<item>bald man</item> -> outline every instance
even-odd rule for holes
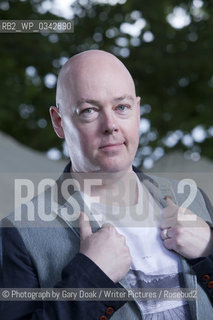
[[[67,144],[72,166],[71,170],[74,172],[112,172],[118,174],[119,176],[132,171],[132,162],[135,156],[139,141],[138,128],[140,121],[140,98],[136,96],[134,83],[130,74],[123,64],[114,56],[105,52],[92,50],[75,56],[68,61],[62,69],[59,75],[56,98],[57,107],[51,107],[51,114],[54,128],[57,134],[61,138],[65,138]]]
[[[150,319],[155,316],[159,319],[204,319],[206,314],[212,314],[211,298],[212,266],[212,257],[213,237],[211,227],[212,207],[205,195],[199,191],[188,209],[184,210],[179,207],[188,196],[188,191],[182,196],[177,193],[178,182],[170,182],[136,173],[132,165],[137,149],[139,141],[138,129],[140,121],[140,98],[136,96],[134,82],[128,70],[116,57],[109,53],[97,50],[90,50],[72,57],[63,67],[58,78],[56,98],[56,107],[51,107],[50,112],[54,129],[57,135],[66,141],[71,161],[58,181],[54,190],[58,197],[56,210],[52,208],[52,187],[45,192],[48,211],[48,222],[42,223],[40,204],[44,196],[39,196],[31,201],[36,208],[35,225],[29,224],[25,214],[22,218],[22,228],[13,215],[4,222],[12,228],[3,228],[4,238],[4,287],[11,287],[108,288],[167,288],[198,287],[201,293],[199,301],[188,301],[184,298],[174,301],[151,299],[143,301],[135,296],[132,302],[119,301],[73,302],[26,302],[16,307],[16,317],[9,307],[3,309],[7,319],[110,319]],[[198,282],[203,275],[203,283]]]

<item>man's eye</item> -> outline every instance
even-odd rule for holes
[[[92,107],[88,108],[86,108],[81,110],[79,114],[82,120],[88,121],[93,120],[97,118],[99,113],[97,112],[100,111],[96,108]]]
[[[87,114],[91,114],[96,110],[93,108],[89,108],[82,110],[81,114],[82,113]]]
[[[127,105],[120,105],[116,108],[120,111],[127,111],[125,110],[131,108]]]

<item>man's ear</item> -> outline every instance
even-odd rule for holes
[[[136,97],[137,108],[137,112],[138,126],[139,128],[141,118],[140,117],[140,103],[141,97],[137,96],[139,97]]]
[[[58,108],[54,106],[51,106],[49,112],[50,110],[50,114],[52,122],[52,123],[54,130],[59,138],[65,138],[64,133],[64,131],[62,125],[62,119]]]

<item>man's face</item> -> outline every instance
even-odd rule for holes
[[[91,65],[86,64],[78,68],[75,76],[72,80],[68,79],[65,85],[68,93],[66,96],[66,106],[63,111],[62,121],[62,125],[72,164],[72,171],[83,172],[99,171],[108,172],[131,171],[132,162],[135,156],[139,141],[138,128],[140,116],[140,99],[136,97],[133,83],[128,73],[119,66],[113,65],[108,66],[95,64]]]

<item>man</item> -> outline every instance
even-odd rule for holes
[[[72,57],[64,66],[59,74],[56,99],[57,107],[51,107],[51,117],[54,128],[58,136],[66,140],[71,161],[64,173],[57,183],[58,209],[52,211],[52,193],[51,188],[45,192],[50,223],[42,225],[40,209],[43,195],[31,201],[37,213],[35,217],[36,227],[32,227],[24,213],[20,225],[13,216],[9,217],[5,224],[12,223],[16,228],[3,228],[4,238],[4,246],[3,257],[5,262],[3,273],[5,286],[12,287],[38,287],[65,287],[118,288],[122,286],[126,288],[142,288],[183,287],[196,288],[201,276],[203,283],[199,287],[201,294],[198,301],[161,301],[150,299],[143,301],[136,299],[131,302],[81,302],[25,303],[16,307],[19,316],[14,316],[5,307],[7,319],[39,319],[83,318],[88,319],[150,319],[155,316],[161,319],[203,319],[212,313],[211,301],[212,265],[213,234],[210,227],[212,210],[207,198],[199,192],[186,211],[178,207],[188,198],[189,192],[179,195],[177,191],[178,182],[168,181],[136,174],[131,165],[139,143],[138,129],[140,121],[140,98],[136,97],[134,83],[128,71],[116,57],[104,51],[90,50]],[[82,213],[79,219],[79,231],[76,222],[79,210],[87,212],[87,216]],[[75,262],[79,263],[79,278],[74,280],[73,276],[78,273]],[[71,187],[68,193],[68,183]]]

